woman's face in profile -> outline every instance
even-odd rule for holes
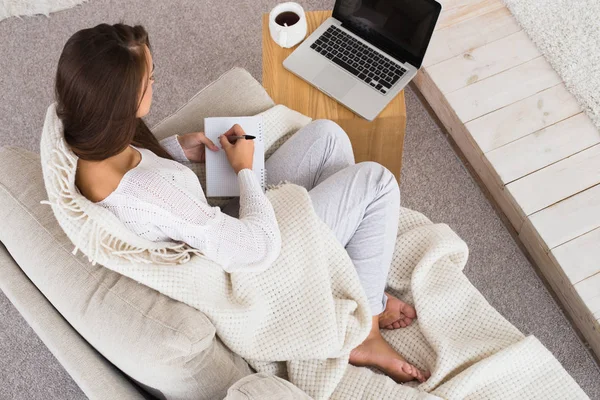
[[[153,59],[148,47],[144,44],[144,51],[146,52],[147,66],[147,70],[145,78],[147,82],[147,88],[145,92],[137,112],[136,117],[140,118],[145,116],[149,111],[151,104],[152,100],[153,86],[154,81],[153,74]],[[144,88],[143,84],[140,89],[140,95]]]

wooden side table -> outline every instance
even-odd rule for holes
[[[347,132],[352,144],[356,162],[367,161],[376,161],[390,170],[396,177],[399,183],[400,177],[403,145],[406,126],[406,113],[404,91],[400,92],[394,99],[379,115],[374,121],[369,122],[292,73],[284,69],[282,64],[285,58],[297,47],[286,49],[280,47],[270,38],[268,13],[263,15],[262,27],[263,61],[263,86],[276,104],[282,104],[314,119],[329,119],[335,121]],[[307,37],[326,19],[331,16],[331,11],[306,12],[308,27]]]

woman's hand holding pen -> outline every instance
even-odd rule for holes
[[[230,138],[245,135],[245,133],[239,124],[235,124],[233,127],[223,134],[219,136],[219,140],[222,147],[226,153],[229,162],[236,174],[242,169],[246,168],[251,169],[253,164],[254,144],[254,140],[242,139],[244,140],[233,139],[234,143],[230,143]]]

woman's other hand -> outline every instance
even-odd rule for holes
[[[194,132],[183,135],[177,137],[178,140],[186,156],[191,162],[204,163],[205,161],[205,146],[208,146],[209,149],[216,152],[220,149],[209,139],[206,137],[204,132]]]
[[[233,127],[223,134],[219,136],[219,140],[222,147],[225,151],[229,162],[237,175],[240,170],[245,168],[252,169],[254,148],[254,141],[250,139],[232,139],[236,141],[232,144],[229,140],[229,136],[240,136],[246,134],[239,124],[235,124]]]

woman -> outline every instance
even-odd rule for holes
[[[63,123],[66,142],[78,157],[76,185],[80,192],[91,201],[110,210],[131,230],[142,237],[155,241],[174,240],[183,241],[196,248],[231,272],[256,263],[271,263],[279,255],[281,239],[274,211],[252,170],[254,144],[252,140],[232,140],[228,136],[245,134],[238,124],[221,135],[218,147],[201,132],[169,137],[159,142],[141,119],[148,113],[151,105],[154,65],[147,33],[142,26],[100,24],[96,27],[79,31],[68,40],[60,57],[56,79],[57,112]],[[393,175],[381,165],[373,162],[355,163],[349,138],[339,126],[328,120],[317,120],[300,130],[283,144],[266,162],[268,184],[287,180],[305,187],[308,191],[316,213],[329,226],[346,249],[356,268],[372,309],[372,329],[366,340],[350,353],[350,364],[377,367],[397,381],[426,380],[429,374],[409,364],[381,337],[380,328],[395,329],[408,326],[416,316],[414,308],[384,291],[396,239],[399,208],[399,189]],[[188,162],[204,162],[205,145],[212,151],[224,151],[237,176],[240,187],[239,219],[208,205],[202,188],[194,172],[181,163]]]

